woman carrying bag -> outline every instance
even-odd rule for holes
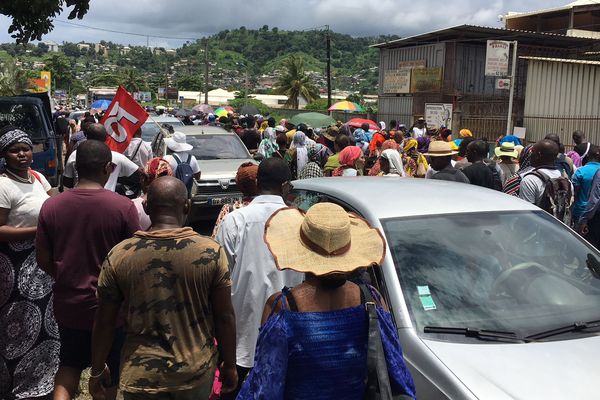
[[[263,324],[258,340],[254,367],[243,386],[237,400],[258,399],[357,399],[415,399],[415,392],[413,380],[404,362],[398,336],[390,315],[379,293],[373,287],[351,283],[347,278],[354,271],[381,263],[385,254],[385,243],[379,231],[373,228],[364,220],[331,203],[319,203],[310,208],[306,214],[296,209],[285,208],[276,212],[266,224],[265,239],[279,270],[288,269],[306,273],[306,281],[292,289],[285,288],[268,299],[263,315]]]

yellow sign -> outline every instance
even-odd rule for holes
[[[436,68],[428,68],[412,69],[411,84],[411,93],[434,92],[440,92],[442,84],[442,70],[441,66]]]
[[[41,71],[40,74],[40,78],[45,81],[45,87],[46,91],[50,92],[51,88],[51,72],[49,71]]]

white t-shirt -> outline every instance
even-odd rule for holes
[[[416,139],[417,138],[425,136],[425,135],[427,131],[425,127],[423,128],[419,128],[415,126],[415,127],[412,128],[412,137]]]
[[[128,147],[123,154],[140,167],[144,168],[149,160],[152,158],[152,151],[151,146],[140,138],[133,138],[130,143]]]
[[[116,166],[104,187],[106,189],[114,192],[116,188],[118,178],[131,176],[134,173],[139,169],[138,165],[134,163],[121,153],[111,151],[112,155],[112,161]],[[76,159],[76,149],[69,157],[65,166],[64,172],[64,176],[72,179],[76,178],[76,167],[75,163]]]
[[[39,181],[35,177],[33,184],[28,184],[15,181],[5,176],[0,176],[0,208],[10,209],[8,217],[7,225],[14,227],[32,227],[37,226],[39,212],[43,204],[49,197],[47,193],[51,188],[51,186],[43,175],[38,172]]]
[[[175,173],[178,164],[173,155],[166,155],[162,158],[169,163],[174,173]],[[192,155],[190,161],[190,165],[194,174],[200,173],[200,167],[195,156]],[[178,152],[175,153],[181,162],[186,162],[188,158],[189,152]]]
[[[545,190],[545,183],[538,177],[530,172],[528,173],[524,173],[520,186],[519,197],[533,204],[537,204],[540,201]],[[542,168],[537,170],[551,179],[558,178],[562,176],[560,171],[556,169],[548,169]]]

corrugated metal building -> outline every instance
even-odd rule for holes
[[[541,139],[548,133],[556,133],[561,136],[563,143],[571,143],[571,135],[574,130],[581,130],[585,132],[589,141],[593,143],[600,143],[600,61],[593,61],[532,57],[523,57],[528,63],[528,70],[524,112],[524,126],[526,127],[528,140],[536,141]]]
[[[584,53],[600,49],[600,41],[588,38],[569,37],[564,35],[520,31],[496,28],[462,25],[376,45],[380,50],[378,120],[388,121],[394,118],[410,127],[417,117],[423,116],[426,103],[446,103],[453,104],[453,127],[455,131],[463,127],[468,127],[480,137],[494,139],[506,131],[509,91],[495,88],[496,78],[484,76],[486,45],[488,39],[518,41],[518,56],[527,56],[565,58],[575,58]],[[425,62],[426,68],[442,67],[441,84],[436,90],[418,94],[411,89],[411,93],[384,93],[384,80],[386,72],[398,69],[400,63],[410,62]],[[525,88],[527,77],[527,60],[519,59],[517,65],[517,74],[513,113],[513,120],[518,127],[522,123],[524,114]]]

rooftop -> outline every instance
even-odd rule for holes
[[[550,58],[542,57],[534,57],[524,56],[519,58],[527,60],[545,61],[552,62],[566,63],[579,64],[593,65],[600,66],[600,61],[570,59]]]
[[[481,41],[489,39],[506,40],[516,40],[523,44],[540,45],[549,47],[572,48],[589,45],[589,46],[600,43],[597,39],[566,36],[561,34],[517,30],[501,28],[470,25],[469,24],[455,26],[387,42],[373,45],[370,47],[385,48],[393,48],[438,43],[450,41],[466,42],[473,41]]]

